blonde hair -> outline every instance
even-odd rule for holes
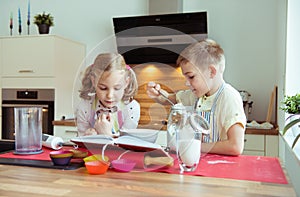
[[[209,39],[206,39],[201,41],[194,43],[190,45],[182,51],[177,60],[176,64],[179,66],[187,64],[188,62],[193,64],[193,65],[198,67],[201,71],[205,69],[210,65],[214,65],[218,67],[219,67],[220,72],[224,73],[225,67],[225,59],[224,52],[220,45],[213,40]]]
[[[94,85],[93,87],[93,83],[92,79],[96,79],[97,82],[101,77],[103,73],[107,71],[110,72],[117,70],[121,70],[125,71],[125,78],[129,77],[129,83],[127,87],[125,88],[124,93],[122,100],[126,102],[127,101],[131,101],[136,94],[138,89],[138,85],[135,73],[125,62],[123,56],[117,53],[102,53],[104,54],[99,54],[94,61],[94,63],[85,69],[84,76],[83,76],[81,89],[79,90],[80,94],[80,97],[87,100],[91,99],[90,93],[94,93],[96,91]]]

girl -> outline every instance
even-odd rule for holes
[[[165,91],[160,89],[160,85],[153,82],[149,82],[147,88],[147,92],[150,97],[161,103],[165,103],[167,101],[158,93],[163,91],[168,98],[175,103],[181,103],[187,106],[194,106],[194,109],[210,122],[210,136],[203,140],[207,143],[202,143],[201,151],[213,153],[232,155],[238,155],[242,153],[244,145],[244,136],[246,121],[246,117],[244,112],[242,100],[239,92],[223,80],[223,73],[225,69],[225,58],[223,49],[215,41],[207,39],[207,40],[202,41],[192,44],[182,51],[177,61],[177,65],[181,67],[182,73],[186,79],[186,84],[190,89],[180,91],[175,94],[169,94]]]
[[[132,97],[137,93],[138,85],[134,71],[126,64],[122,55],[114,53],[105,53],[97,56],[93,64],[86,69],[82,82],[82,86],[80,91],[80,96],[83,100],[79,104],[76,111],[76,119],[79,135],[88,135],[103,134],[113,136],[118,136],[120,128],[126,128],[131,129],[137,127],[140,116],[140,104]]]

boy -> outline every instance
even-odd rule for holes
[[[246,122],[246,118],[241,97],[238,91],[224,81],[223,77],[223,73],[225,69],[225,58],[223,49],[215,41],[208,39],[192,44],[182,51],[176,63],[181,67],[182,73],[186,79],[186,84],[189,88],[189,90],[182,90],[173,94],[169,94],[160,88],[160,85],[153,82],[148,82],[147,91],[148,96],[163,104],[167,102],[159,93],[159,91],[163,91],[167,95],[169,99],[175,103],[181,103],[186,106],[194,106],[195,111],[201,114],[210,124],[210,135],[204,139],[201,148],[202,152],[231,155],[238,155],[242,153],[244,146],[244,135]]]

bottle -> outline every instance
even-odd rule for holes
[[[171,109],[170,113],[168,117],[167,130],[167,151],[176,151],[176,132],[178,132],[178,129],[183,126],[184,123],[186,118],[186,114],[187,112],[185,107],[181,104],[176,104],[171,107]]]
[[[55,150],[58,150],[62,148],[63,144],[63,139],[60,137],[58,137],[46,134],[42,134],[42,145],[46,147],[51,148]]]

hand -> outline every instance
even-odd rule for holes
[[[95,123],[94,127],[97,133],[98,134],[102,134],[111,136],[112,134],[112,123],[110,119],[110,114],[108,113],[101,113],[98,117],[97,121]]]
[[[151,83],[150,81],[147,85],[147,93],[150,98],[154,99],[158,99],[158,98],[160,95],[159,91],[161,90],[161,86],[159,84],[155,84],[157,83],[151,81]]]
[[[88,129],[84,132],[83,136],[93,135],[97,135],[97,133],[95,129],[94,128],[90,128]]]

